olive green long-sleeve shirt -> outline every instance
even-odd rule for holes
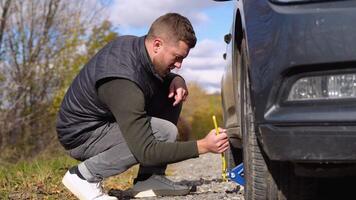
[[[134,82],[126,79],[113,79],[99,86],[98,91],[99,99],[106,104],[114,116],[127,143],[129,148],[140,164],[147,166],[153,166],[177,162],[191,158],[198,157],[199,155],[196,141],[178,142],[162,142],[155,140],[150,125],[149,118],[145,109],[145,100],[143,92],[140,89]]]

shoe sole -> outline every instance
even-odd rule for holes
[[[85,197],[80,194],[80,193],[70,189],[71,188],[73,188],[77,187],[73,184],[72,183],[71,181],[66,179],[66,174],[65,176],[62,180],[63,185],[78,198],[81,199],[85,199]]]
[[[137,192],[133,191],[134,197],[137,198],[151,197],[162,196],[180,196],[187,195],[190,191],[190,189],[186,189],[188,190],[181,190],[177,191],[171,190],[149,190]]]
[[[147,190],[145,191],[144,191],[136,193],[137,194],[133,196],[136,198],[140,198],[149,197],[155,197],[157,196],[153,190]]]

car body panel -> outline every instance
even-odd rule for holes
[[[353,25],[356,20],[356,1],[349,1],[311,4],[290,6],[280,6],[271,4],[267,1],[257,0],[255,1],[245,1],[244,7],[246,22],[246,34],[250,65],[250,75],[253,93],[254,104],[256,108],[256,119],[257,123],[268,123],[269,121],[265,119],[265,115],[272,106],[276,105],[275,98],[278,94],[278,89],[285,78],[283,75],[296,68],[303,66],[308,67],[308,70],[320,70],[325,64],[325,69],[330,69],[330,62],[342,67],[342,63],[347,62],[356,62],[356,33],[356,26]],[[249,7],[249,5],[254,5],[254,7]]]
[[[264,151],[271,160],[299,162],[356,162],[356,136],[354,126],[356,126],[356,99],[323,101],[312,101],[297,103],[286,102],[285,97],[291,86],[298,78],[314,74],[323,74],[356,71],[356,6],[356,1],[341,1],[280,5],[272,3],[266,0],[241,0],[236,2],[235,17],[232,30],[232,43],[237,44],[242,41],[236,34],[242,35],[246,43],[251,93],[252,107],[258,132],[258,138]],[[234,93],[229,95],[230,103],[229,108],[235,107],[231,104],[234,95],[235,105],[239,105],[239,70],[236,66],[233,56],[237,54],[238,48],[229,43],[231,47],[227,49],[228,62],[224,77],[229,77],[226,73],[231,74],[232,80],[223,81],[221,85],[232,84]],[[237,22],[241,23],[239,29],[235,30]],[[223,98],[229,93],[223,90]],[[223,105],[224,112],[228,109]],[[235,113],[239,115],[238,108]]]

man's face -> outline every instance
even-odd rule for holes
[[[186,43],[182,41],[174,42],[161,39],[159,39],[154,42],[155,53],[155,55],[152,60],[156,74],[157,72],[160,77],[165,77],[169,72],[175,68],[180,69],[184,58],[188,55],[190,49],[189,47]]]

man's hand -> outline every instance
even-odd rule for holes
[[[216,135],[216,133],[215,129],[211,130],[208,135],[204,136],[206,137],[202,139],[197,141],[198,148],[199,154],[203,154],[208,152],[215,153],[222,153],[226,151],[228,149],[229,145],[228,138],[226,133],[226,129],[219,128],[219,135]]]
[[[184,79],[179,76],[177,76],[171,81],[169,89],[169,93],[168,98],[170,98],[174,97],[175,101],[174,100],[173,106],[175,106],[181,102],[186,100],[186,99],[188,95],[188,90],[185,83]]]

